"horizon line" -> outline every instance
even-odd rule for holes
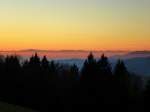
[[[88,50],[80,49],[75,50],[73,49],[60,49],[56,50],[48,49],[19,49],[17,50],[0,50],[0,52],[144,52],[142,51],[146,52],[150,52],[150,50],[92,50],[86,49]]]

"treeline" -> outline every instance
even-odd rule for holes
[[[42,59],[36,54],[29,59],[22,63],[17,56],[8,56],[0,58],[0,100],[13,104],[21,105],[22,106],[32,108],[43,112],[52,111],[63,111],[68,112],[75,111],[107,111],[111,108],[111,111],[125,111],[123,112],[139,110],[144,111],[144,109],[149,109],[150,95],[150,82],[147,83],[145,88],[141,87],[142,80],[134,75],[129,73],[123,61],[119,60],[118,61],[114,69],[112,69],[111,65],[108,60],[108,58],[103,54],[99,60],[95,59],[91,52],[88,57],[85,61],[83,66],[81,70],[75,65],[65,65],[53,62],[51,60],[50,63],[45,55]]]

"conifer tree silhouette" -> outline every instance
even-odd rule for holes
[[[144,101],[143,108],[144,106],[143,110],[144,108],[144,111],[150,111],[149,105],[150,103],[150,80],[148,80],[146,86],[146,88],[143,95]]]
[[[130,95],[131,97],[130,86],[130,75],[123,61],[119,60],[118,61],[114,70],[115,86],[116,90],[115,88],[116,92],[116,101],[118,100],[119,103],[121,108],[124,108],[125,111],[128,111],[128,108],[131,101],[129,100],[131,100]]]
[[[35,109],[43,112],[50,111],[54,109],[57,111],[89,111],[102,111],[103,107],[106,110],[111,107],[112,110],[126,111],[129,109],[133,109],[133,103],[135,108],[139,109],[140,105],[145,104],[144,108],[149,108],[150,96],[150,86],[149,81],[146,87],[145,91],[140,92],[136,96],[137,92],[132,91],[140,91],[137,89],[140,89],[139,84],[140,77],[136,80],[135,76],[130,74],[127,69],[123,61],[119,60],[118,61],[114,69],[112,67],[107,57],[103,54],[99,60],[95,59],[91,51],[84,63],[82,68],[80,70],[77,65],[72,65],[60,64],[53,61],[48,61],[48,59],[45,55],[41,60],[37,53],[22,63],[21,62],[17,55],[12,56],[0,57],[0,100],[6,102],[19,105],[26,107]],[[123,108],[121,110],[117,107]],[[144,101],[142,103],[142,97]]]
[[[41,62],[42,65],[41,65],[44,69],[48,69],[49,67],[49,61],[48,61],[46,56],[44,56]]]
[[[80,79],[79,78],[79,69],[78,68],[75,64],[70,67],[70,71],[71,79],[72,81]]]

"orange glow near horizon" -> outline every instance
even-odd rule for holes
[[[21,0],[16,0],[13,2],[10,0],[6,0],[4,1],[0,1],[0,51],[9,50],[36,49],[49,50],[105,50],[150,50],[150,33],[149,29],[150,24],[149,19],[150,21],[150,2],[145,0],[141,1],[133,0],[120,0],[120,3],[116,0],[79,0],[74,1],[66,0],[29,0],[19,1]]]
[[[51,50],[150,50],[150,44],[149,46],[150,39],[148,38],[135,38],[137,39],[131,38],[127,38],[120,35],[123,38],[120,38],[116,36],[115,37],[111,36],[105,37],[101,36],[101,34],[87,34],[65,33],[61,33],[41,32],[30,32],[26,31],[28,32],[18,32],[0,33],[1,37],[0,36],[0,50],[13,50],[32,49]],[[2,37],[4,37],[5,38],[1,38]]]

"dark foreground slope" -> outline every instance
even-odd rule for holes
[[[37,111],[36,111],[29,109],[23,107],[10,104],[2,102],[0,102],[0,112],[39,112]]]

